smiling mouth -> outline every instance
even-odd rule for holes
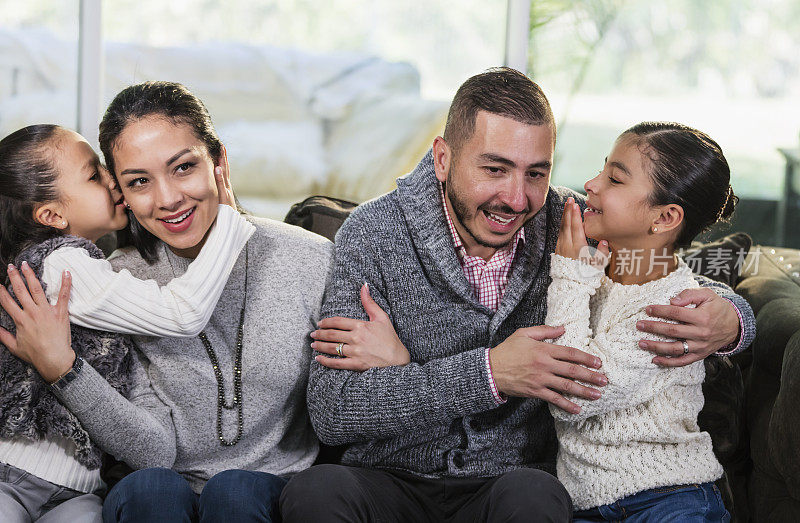
[[[158,219],[169,224],[175,225],[181,223],[192,215],[195,210],[195,207],[193,207],[177,215],[172,215],[171,217]]]
[[[510,217],[504,217],[486,210],[482,210],[488,219],[502,226],[507,226],[516,220],[520,215],[514,215]]]
[[[603,214],[601,210],[598,209],[591,206],[592,205],[587,204],[585,210],[584,209],[584,214],[589,213],[599,214]]]

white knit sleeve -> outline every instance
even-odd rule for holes
[[[564,257],[553,253],[551,257],[551,267],[550,272],[552,280],[547,292],[547,312],[545,324],[551,326],[564,326],[566,332],[557,340],[558,344],[581,349],[586,346],[591,336],[589,299],[595,293],[601,282],[603,274],[602,270],[576,260]]]
[[[44,261],[42,280],[47,286],[46,294],[51,303],[55,303],[60,289],[62,270],[70,270],[73,282],[69,305],[70,319],[73,323],[90,328],[131,334],[161,336],[195,336],[204,328],[214,310],[232,269],[242,249],[256,228],[235,210],[226,205],[220,205],[218,216],[200,253],[184,274],[161,287],[153,280],[141,280],[132,276],[126,269],[116,273],[108,261],[93,258],[83,249],[65,246],[50,253]]]

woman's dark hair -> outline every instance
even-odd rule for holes
[[[654,206],[673,204],[680,205],[684,212],[684,220],[675,243],[677,247],[687,247],[698,234],[706,231],[719,221],[725,221],[731,216],[738,201],[730,185],[730,169],[719,145],[705,133],[681,124],[670,122],[642,122],[625,131],[619,138],[633,139],[640,149],[651,161],[650,176],[654,186],[649,203]]]
[[[113,152],[119,137],[129,123],[154,115],[165,118],[176,125],[189,125],[198,139],[204,143],[213,161],[217,163],[221,154],[222,144],[213,126],[210,115],[201,100],[180,83],[159,81],[142,83],[125,88],[111,102],[104,115],[99,127],[99,144],[109,171],[116,177],[116,168],[114,163]],[[158,259],[157,248],[159,239],[144,228],[138,221],[133,213],[128,211],[129,223],[128,227],[117,233],[119,246],[134,245],[145,260],[152,264]]]
[[[9,263],[16,263],[15,258],[26,248],[56,236],[63,234],[61,230],[38,223],[34,216],[36,208],[42,204],[58,200],[59,194],[56,188],[58,173],[52,161],[52,155],[47,150],[61,129],[58,125],[41,124],[26,127],[18,130],[0,140],[0,281],[7,285],[7,267]]]

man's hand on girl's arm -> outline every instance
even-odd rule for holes
[[[563,396],[567,394],[589,400],[598,400],[602,391],[580,384],[582,383],[602,387],[609,383],[604,374],[594,371],[602,366],[600,358],[575,348],[548,343],[547,339],[554,339],[564,334],[564,328],[543,325],[518,329],[502,343],[491,349],[490,354],[492,372],[499,391],[508,396],[539,398],[569,413],[577,414],[581,410],[578,405]]]
[[[719,296],[709,288],[686,289],[671,301],[671,305],[652,305],[647,308],[648,315],[680,322],[676,325],[655,320],[637,322],[637,328],[641,331],[658,334],[678,340],[674,342],[660,342],[649,340],[640,340],[640,347],[656,354],[653,363],[667,367],[678,367],[687,365],[703,359],[736,341],[741,331],[739,316],[730,300]],[[689,349],[686,355],[682,341],[686,340]],[[687,304],[695,304],[696,308],[686,308]]]
[[[68,305],[71,286],[71,277],[66,270],[62,276],[62,283],[57,302],[54,306],[49,303],[39,281],[30,267],[24,261],[21,268],[27,282],[27,289],[18,270],[11,264],[8,268],[8,275],[19,305],[11,296],[5,287],[0,286],[0,305],[9,315],[16,325],[16,337],[0,326],[0,341],[15,356],[33,365],[45,381],[52,383],[56,381],[72,367],[76,356],[71,347],[71,335],[68,311]]]

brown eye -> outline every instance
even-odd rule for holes
[[[180,173],[184,173],[191,169],[195,164],[191,162],[184,162],[176,167],[176,171]]]

